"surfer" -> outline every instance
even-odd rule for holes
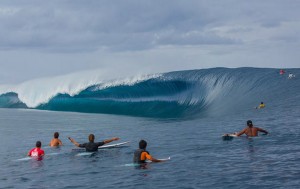
[[[262,132],[266,135],[269,133],[265,130],[257,127],[254,127],[252,122],[253,121],[249,120],[247,122],[247,126],[249,127],[247,127],[240,132],[236,134],[238,135],[235,136],[242,136],[240,135],[245,134],[249,137],[251,137],[258,136],[258,132]]]
[[[295,77],[295,75],[291,73],[289,73],[288,78],[289,79],[291,79]]]
[[[280,75],[283,75],[285,72],[282,68],[280,71]]]
[[[54,134],[54,138],[50,141],[49,146],[54,147],[60,146],[63,145],[61,140],[59,138],[58,140],[59,134],[60,133],[56,132]]]
[[[262,101],[260,104],[256,109],[260,109],[265,108],[265,105]]]
[[[32,149],[28,152],[28,156],[38,158],[38,160],[41,160],[44,155],[45,155],[44,150],[41,149],[41,142],[39,141],[36,142],[36,147]]]
[[[94,134],[90,134],[88,138],[89,140],[89,142],[88,143],[80,144],[75,141],[75,140],[70,137],[68,137],[69,140],[78,147],[85,148],[87,152],[93,152],[98,151],[98,147],[111,142],[113,141],[120,140],[118,139],[120,138],[116,137],[102,141],[103,142],[96,142],[95,144],[94,140],[95,138]]]
[[[150,155],[148,151],[146,151],[147,143],[145,140],[141,140],[139,143],[139,149],[137,149],[134,153],[133,162],[136,163],[141,164],[146,163],[146,160],[149,160],[153,162],[161,162],[165,160],[159,160],[154,158]]]

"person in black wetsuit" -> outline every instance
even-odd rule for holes
[[[98,147],[111,142],[113,141],[120,140],[118,139],[120,138],[116,137],[102,141],[103,142],[96,142],[96,143],[94,142],[95,136],[92,134],[90,134],[88,138],[89,140],[89,142],[88,143],[80,144],[75,141],[75,140],[70,137],[68,137],[69,140],[78,147],[85,148],[87,152],[93,152],[98,151]]]

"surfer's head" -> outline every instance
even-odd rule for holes
[[[95,136],[92,134],[90,134],[89,137],[88,137],[90,142],[94,142]]]
[[[264,104],[262,101],[261,104]]]
[[[139,144],[139,148],[142,149],[146,149],[147,145],[147,142],[144,140],[140,140]]]
[[[252,121],[250,120],[247,121],[247,126],[252,127],[253,125]]]
[[[57,132],[54,133],[54,138],[58,138],[59,137],[59,133]]]
[[[41,142],[39,141],[36,142],[36,147],[39,148],[41,147]]]

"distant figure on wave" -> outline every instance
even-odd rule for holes
[[[235,136],[240,136],[244,134],[245,134],[249,137],[253,137],[258,136],[258,132],[262,132],[266,135],[269,133],[265,130],[257,127],[254,127],[252,122],[253,121],[249,120],[247,122],[247,127],[240,132],[236,134],[238,135]]]
[[[44,150],[41,149],[41,142],[39,141],[36,142],[36,147],[32,149],[28,152],[28,156],[33,157],[38,159],[36,160],[42,160],[42,157],[45,155]]]
[[[262,101],[258,107],[256,107],[256,109],[260,109],[265,108],[265,105]]]
[[[141,164],[146,163],[146,160],[149,160],[153,162],[161,162],[165,160],[159,160],[152,157],[148,151],[146,151],[147,143],[145,140],[140,140],[139,145],[139,149],[137,149],[134,153],[133,161],[134,163]]]
[[[283,75],[285,72],[282,68],[280,71],[280,75]]]
[[[291,73],[289,73],[288,78],[289,79],[291,79],[295,77],[295,75]]]
[[[94,152],[98,151],[98,147],[111,142],[113,141],[120,140],[118,139],[120,138],[116,137],[102,141],[103,142],[96,142],[95,144],[94,140],[95,138],[94,134],[90,134],[88,138],[89,140],[89,142],[88,143],[80,144],[75,141],[75,140],[70,137],[67,138],[76,146],[81,148],[85,148],[86,150],[86,152]]]
[[[58,140],[59,134],[60,133],[56,132],[54,134],[54,138],[50,141],[49,146],[54,147],[60,146],[63,145],[61,140],[59,138]]]

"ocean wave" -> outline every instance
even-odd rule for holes
[[[28,82],[13,88],[0,96],[0,107],[11,108],[33,108],[45,110],[82,112],[93,113],[115,114],[150,117],[182,117],[210,115],[217,115],[236,112],[248,108],[261,101],[267,101],[272,102],[285,100],[289,94],[282,95],[282,91],[287,91],[292,87],[299,91],[299,82],[296,82],[297,78],[290,80],[286,76],[279,75],[279,69],[245,68],[230,69],[226,68],[215,68],[209,69],[181,71],[159,74],[145,75],[120,79],[110,79],[99,77],[90,78],[86,77],[82,78],[75,78],[73,76],[44,79]],[[292,69],[293,72],[297,74],[300,69]]]

